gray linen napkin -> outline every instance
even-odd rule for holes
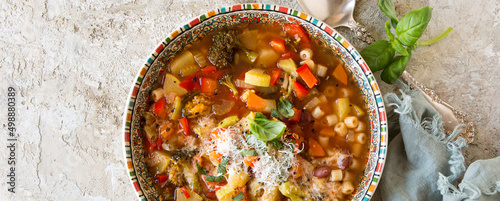
[[[379,189],[383,200],[397,201],[408,200],[445,200],[449,201],[466,200],[500,200],[500,194],[496,193],[500,191],[500,156],[492,159],[477,161],[471,164],[458,188],[454,186],[465,171],[464,158],[460,149],[466,145],[465,140],[460,137],[452,141],[460,131],[458,126],[448,138],[444,133],[440,114],[425,100],[420,90],[410,90],[407,85],[397,82],[401,89],[400,97],[393,93],[386,94],[385,99],[388,103],[389,135],[390,142],[385,166]]]

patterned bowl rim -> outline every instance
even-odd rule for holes
[[[158,46],[150,55],[146,62],[139,71],[129,93],[128,100],[126,104],[123,123],[124,145],[124,151],[126,164],[131,183],[139,199],[144,201],[148,200],[144,196],[143,191],[137,179],[132,158],[131,147],[131,123],[136,97],[139,91],[139,88],[148,69],[166,46],[179,35],[198,24],[215,16],[228,13],[245,11],[246,10],[260,12],[258,11],[274,12],[286,15],[304,23],[308,23],[318,28],[338,41],[345,51],[349,53],[355,60],[355,64],[359,65],[367,79],[376,100],[376,107],[378,120],[380,129],[374,132],[379,132],[378,139],[379,143],[375,150],[369,150],[370,153],[375,151],[376,163],[376,168],[372,168],[368,173],[363,174],[369,178],[366,178],[365,185],[361,183],[366,189],[355,194],[363,194],[359,200],[366,201],[370,200],[379,183],[384,167],[388,144],[387,139],[388,137],[385,107],[380,90],[372,72],[357,50],[335,30],[325,23],[311,16],[296,10],[281,6],[269,4],[255,4],[249,3],[247,4],[238,4],[209,11],[191,20],[187,23],[171,32]]]

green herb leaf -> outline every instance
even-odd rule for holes
[[[250,147],[257,149],[262,149],[266,147],[265,143],[262,141],[257,139],[254,135],[248,134],[247,135],[246,133],[245,138]]]
[[[206,174],[210,173],[201,166],[197,163],[196,162],[197,169],[197,173],[199,174],[208,175]]]
[[[257,156],[258,154],[256,150],[241,150],[240,153],[242,156]]]
[[[223,156],[223,157],[217,168],[217,176],[208,175],[205,179],[206,181],[213,182],[221,182],[224,177],[224,175],[226,171],[226,167],[228,162],[229,162],[230,158],[226,156]]]
[[[424,7],[417,9],[413,10],[406,14],[399,22],[396,27],[396,33],[401,43],[406,46],[411,46],[416,43],[423,33],[427,26],[431,18],[432,14],[432,8],[428,7]]]
[[[393,49],[399,53],[404,56],[408,56],[408,52],[406,48],[400,43],[399,39],[396,39],[392,41],[391,45]]]
[[[394,61],[382,72],[381,77],[382,80],[387,83],[392,84],[400,77],[405,69],[407,64],[411,57],[411,53],[410,52],[408,56],[399,56],[395,57]]]
[[[279,149],[283,149],[284,147],[283,143],[280,141],[276,139],[275,139],[271,141],[272,145],[276,148]]]
[[[280,119],[281,120],[280,116],[278,111],[274,109],[271,109],[271,116],[272,116],[277,119]]]
[[[251,123],[250,124],[250,132],[259,140],[264,141],[268,141],[273,140],[280,137],[284,132],[286,128],[286,126],[283,122],[275,120],[270,120],[265,116],[262,114],[257,112],[254,119],[250,118],[249,119]]]
[[[395,50],[391,47],[391,43],[389,41],[383,40],[378,40],[380,41],[376,41],[363,49],[359,52],[368,65],[370,67],[371,71],[375,72],[383,69],[389,65],[393,59],[393,58],[395,54]]]
[[[280,101],[277,105],[278,110],[280,114],[287,118],[289,118],[293,116],[294,114],[293,105],[289,100],[285,99],[280,99]]]
[[[395,38],[391,31],[391,29],[390,20],[389,20],[387,21],[386,21],[385,25],[385,29],[387,36],[390,41],[393,41]]]
[[[381,11],[385,13],[391,20],[394,26],[397,24],[398,24],[398,20],[396,16],[396,13],[394,4],[393,0],[378,0],[378,5]]]
[[[221,182],[224,177],[225,176],[220,175],[222,176],[216,176],[208,175],[205,179],[206,181],[211,182]]]
[[[232,200],[239,201],[243,200],[245,197],[243,193],[244,192],[241,192],[238,194],[233,198],[232,199]]]

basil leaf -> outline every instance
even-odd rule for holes
[[[390,41],[393,41],[395,38],[391,31],[391,29],[390,20],[389,20],[387,21],[386,21],[385,25],[385,29],[387,36]]]
[[[399,56],[395,57],[394,61],[382,72],[381,77],[382,80],[387,83],[392,84],[400,77],[405,69],[407,64],[411,57],[411,53],[410,52],[408,56]]]
[[[271,141],[271,142],[274,147],[278,149],[283,149],[284,147],[283,143],[280,141],[276,139],[274,140]]]
[[[233,198],[232,199],[232,200],[239,201],[243,200],[245,197],[243,193],[244,192],[241,192]]]
[[[378,40],[380,41],[376,41],[363,49],[359,52],[368,65],[370,67],[371,71],[375,72],[383,69],[388,65],[389,65],[393,58],[395,54],[395,50],[391,47],[391,43],[389,41],[383,40]]]
[[[431,18],[432,14],[432,8],[428,7],[424,7],[417,9],[413,10],[406,14],[399,22],[396,27],[396,33],[401,43],[406,46],[411,46],[416,43],[423,33],[427,26]]]
[[[283,122],[280,121],[270,120],[262,114],[257,112],[254,119],[250,118],[249,117],[250,123],[250,131],[258,140],[265,141],[269,141],[275,139],[279,137],[284,133],[286,126]]]
[[[404,48],[404,46],[400,43],[399,39],[396,39],[392,41],[391,46],[393,49],[399,53],[404,56],[408,56],[408,52],[406,48]]]
[[[264,142],[260,140],[259,140],[253,135],[248,134],[244,136],[246,137],[245,138],[250,147],[257,149],[262,149],[266,148],[266,146]]]
[[[280,99],[280,101],[277,105],[278,110],[280,114],[287,118],[289,118],[293,116],[294,114],[293,106],[291,102],[288,100],[284,99]]]
[[[258,154],[256,150],[241,150],[240,153],[242,156],[257,156]]]
[[[216,176],[208,175],[205,179],[206,181],[211,182],[221,182],[224,177],[222,175],[220,176]]]
[[[394,4],[393,0],[378,0],[378,5],[381,11],[385,13],[391,20],[393,25],[396,26],[394,25],[398,24],[398,20],[396,16],[396,13]]]
[[[271,109],[271,116],[272,116],[277,119],[280,119],[281,120],[280,116],[278,111],[274,109]]]
[[[209,172],[202,167],[197,163],[196,162],[197,169],[197,173],[200,174],[207,175]]]

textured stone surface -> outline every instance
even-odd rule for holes
[[[4,112],[0,117],[2,124],[0,154],[0,163],[7,163],[6,99],[7,87],[12,86],[18,90],[17,101],[17,125],[18,139],[16,172],[17,185],[15,194],[7,193],[6,176],[0,177],[0,200],[132,200],[136,199],[125,168],[123,155],[122,116],[130,87],[138,70],[148,55],[170,31],[203,12],[223,6],[252,1],[223,1],[207,0],[203,1],[185,0],[179,1],[145,0],[83,1],[45,0],[19,1],[7,0],[0,3],[0,107]],[[438,35],[449,26],[455,28],[448,37],[435,45],[417,48],[407,70],[416,78],[435,90],[440,96],[465,112],[477,125],[477,140],[464,151],[467,162],[498,156],[500,145],[500,93],[497,87],[500,80],[500,42],[497,38],[500,33],[500,2],[493,0],[466,1],[452,0],[445,1],[429,0],[397,0],[396,5],[399,17],[413,8],[428,5],[434,8],[433,18],[423,38],[428,39]],[[376,1],[362,0],[357,3],[355,18],[367,27],[378,40],[384,38],[383,24],[387,18],[377,9]],[[359,49],[365,46],[346,29],[340,28],[341,32]],[[265,2],[300,9],[294,1],[278,0]],[[2,165],[0,175],[8,175],[8,169]],[[391,87],[385,86],[384,90],[389,91]]]

